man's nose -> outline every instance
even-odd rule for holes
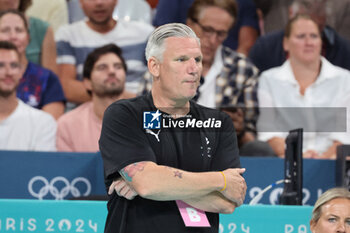
[[[196,74],[199,72],[200,68],[200,62],[197,62],[196,59],[192,58],[189,61],[189,73]]]
[[[217,33],[213,33],[207,37],[209,37],[209,41],[211,45],[212,43],[212,45],[217,43],[218,41],[218,37]]]
[[[5,71],[6,75],[13,75],[15,73],[15,69],[10,66],[11,65],[6,65],[5,67]]]
[[[116,67],[113,66],[113,65],[109,65],[111,66],[108,66],[107,71],[108,69],[108,73],[115,73],[116,71]]]

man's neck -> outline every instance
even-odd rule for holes
[[[93,30],[100,33],[107,33],[113,29],[116,26],[117,22],[112,17],[107,23],[103,24],[99,24],[93,23],[93,22],[89,20],[86,22],[88,26],[89,27]]]
[[[0,122],[4,120],[10,116],[17,107],[18,105],[18,101],[15,93],[8,97],[4,97],[0,96]]]
[[[118,100],[132,98],[136,96],[136,95],[126,91],[123,91],[120,95],[105,97],[99,97],[95,95],[93,95],[92,100],[93,106],[93,110],[98,119],[102,120],[103,118],[104,113],[107,107],[114,102]]]
[[[176,100],[168,98],[158,94],[152,88],[152,94],[153,102],[157,109],[158,109],[171,115],[175,118],[177,118],[174,116],[183,116],[189,113],[190,109],[190,105],[189,100]]]

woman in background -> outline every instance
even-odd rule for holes
[[[26,49],[26,53],[27,59],[31,62],[38,64],[56,73],[57,73],[56,56],[56,45],[54,39],[54,33],[52,27],[46,22],[34,17],[26,17],[29,26],[30,42]],[[32,0],[0,0],[0,11],[14,9],[19,11],[25,13],[26,9],[32,4]]]
[[[0,11],[0,40],[6,41],[10,41],[15,44],[21,56],[21,64],[24,70],[25,70],[19,85],[17,88],[17,97],[21,99],[25,103],[49,113],[56,119],[64,113],[64,107],[65,99],[61,84],[57,76],[53,72],[38,65],[28,61],[26,55],[26,51],[29,41],[29,35],[27,22],[23,14],[16,10]]]
[[[285,149],[285,139],[289,130],[297,128],[304,128],[303,153],[304,158],[335,158],[336,147],[341,144],[348,144],[350,139],[349,134],[340,131],[346,129],[346,121],[343,126],[335,127],[327,127],[333,124],[340,124],[341,122],[337,120],[335,111],[330,111],[330,107],[348,107],[349,112],[350,92],[350,72],[339,67],[333,65],[321,56],[322,43],[320,30],[317,24],[309,15],[300,14],[292,18],[287,25],[284,36],[283,46],[288,55],[287,61],[281,66],[270,69],[262,73],[259,79],[258,95],[260,114],[258,121],[258,139],[268,142],[278,156],[283,157]]]
[[[350,233],[350,193],[347,189],[343,188],[334,188],[328,190],[319,197],[314,206],[312,213],[312,217],[310,223],[310,228],[312,233]]]

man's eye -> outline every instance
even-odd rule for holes
[[[332,223],[336,221],[336,218],[328,218],[328,222],[332,222]]]
[[[115,64],[114,67],[116,69],[122,69],[123,68],[121,64]]]
[[[214,33],[215,31],[213,28],[209,27],[203,27],[203,30],[208,33]]]
[[[183,57],[179,57],[181,58],[177,58],[176,60],[182,62],[187,61],[185,60],[189,60]]]
[[[108,68],[107,67],[106,65],[98,65],[96,68],[97,70],[102,71]]]
[[[197,57],[196,59],[195,57],[195,61],[198,63],[202,61],[202,58],[201,57]]]
[[[11,63],[11,68],[14,69],[18,69],[20,66],[20,64],[18,63]]]

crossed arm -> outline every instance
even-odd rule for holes
[[[122,177],[113,182],[109,189],[109,195],[115,190],[117,194],[131,200],[137,195],[148,199],[160,201],[181,200],[195,207],[209,212],[228,213],[232,213],[236,207],[242,204],[244,200],[246,189],[246,184],[244,179],[241,175],[246,169],[227,169],[222,172],[189,172],[174,168],[158,165],[153,162],[145,161],[131,164],[120,170],[120,173]],[[223,191],[223,189],[226,181],[226,187]]]

